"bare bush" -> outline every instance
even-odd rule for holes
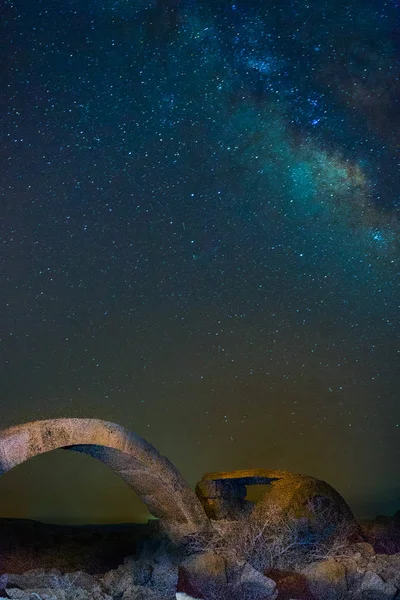
[[[349,539],[353,531],[353,526],[344,519],[339,518],[332,505],[323,507],[310,503],[307,507],[307,516],[296,517],[292,512],[284,511],[271,502],[264,502],[255,516],[241,518],[235,521],[213,521],[214,535],[208,539],[192,540],[191,551],[213,551],[235,560],[247,561],[261,573],[274,568],[283,569],[299,569],[312,562],[329,558],[348,555],[350,551]]]
[[[30,591],[31,600],[79,600],[79,595],[82,594],[82,590],[76,585],[81,575],[80,571],[76,573],[68,573],[64,575],[51,575],[46,586],[46,592],[41,591],[41,593]],[[87,592],[82,595],[87,598]]]

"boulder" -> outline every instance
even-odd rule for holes
[[[144,564],[139,561],[129,562],[129,565],[121,565],[117,568],[106,573],[100,580],[100,582],[106,592],[112,595],[122,595],[127,590],[133,586],[145,586],[150,582],[152,571],[151,566],[147,563]]]
[[[212,552],[205,552],[191,557],[182,562],[179,568],[178,575],[177,592],[181,592],[193,597],[207,600],[215,595],[219,589],[226,587],[227,583],[226,568],[226,563],[224,557]]]
[[[174,596],[166,596],[145,586],[130,586],[124,593],[121,598],[121,600],[166,600],[166,599],[170,600]]]
[[[100,588],[99,580],[95,576],[90,574],[83,571],[76,571],[71,573],[67,573],[63,578],[67,577],[70,583],[82,589],[91,590]]]
[[[41,600],[66,600],[66,598],[64,590],[60,590],[56,595],[53,595],[52,591],[47,588],[28,588],[23,590],[16,588],[11,589],[7,591],[8,596],[13,600],[32,600],[30,599],[38,600],[38,595]]]
[[[14,574],[12,573],[8,574],[8,586],[16,585],[23,590],[34,588],[45,588],[50,587],[54,580],[62,577],[61,572],[57,569],[52,569],[48,570],[42,569],[32,569],[20,574]]]
[[[123,570],[121,570],[123,574],[124,583],[126,583],[131,579],[130,585],[145,586],[149,584],[152,578],[153,571],[153,567],[150,561],[144,560],[137,560],[131,564],[130,568]]]
[[[347,592],[346,570],[344,566],[333,559],[329,559],[311,564],[301,571],[305,576],[312,595],[317,599],[330,600],[341,600]]]
[[[362,558],[370,559],[375,556],[375,551],[373,547],[370,543],[365,542],[355,543],[354,546],[356,552],[360,552],[360,554]]]
[[[178,582],[178,566],[169,561],[167,555],[162,561],[153,563],[150,585],[151,589],[162,592],[165,596],[166,595],[172,598],[176,591]]]
[[[67,600],[73,599],[74,600],[106,600],[112,596],[107,594],[106,594],[95,577],[82,571],[76,571],[78,572],[67,573],[61,576],[52,577],[49,588],[49,589],[56,597],[59,590],[64,591]]]
[[[369,570],[377,572],[382,579],[386,582],[389,582],[400,590],[400,554],[390,555],[381,555],[377,554],[374,568],[369,569]]]
[[[275,581],[277,586],[279,600],[292,600],[295,598],[298,600],[315,600],[309,588],[308,582],[304,574],[292,571],[277,569],[271,569],[267,574],[267,576]]]
[[[347,587],[350,593],[354,593],[353,592],[357,593],[359,589],[365,574],[367,564],[365,560],[361,556],[359,552],[353,557],[347,558],[345,562],[346,576]]]
[[[198,599],[211,600],[219,598],[224,594],[232,600],[275,600],[277,593],[275,582],[264,575],[245,562],[234,561],[212,552],[206,552],[201,554],[193,556],[182,563],[179,568],[177,592]]]
[[[245,600],[274,600],[278,594],[275,582],[264,575],[255,569],[249,564],[246,562],[236,582],[230,582],[230,587],[233,593],[233,597]]]
[[[393,600],[397,594],[397,589],[395,585],[384,581],[376,572],[368,571],[364,576],[360,588],[362,600]]]
[[[68,590],[61,590],[65,595],[65,600],[113,600],[112,596],[104,593],[98,588],[91,590],[86,589],[78,587]],[[62,598],[59,594],[59,590],[57,589],[51,589],[47,591],[49,592],[51,600],[62,600]],[[36,599],[31,599],[32,600],[38,600]]]

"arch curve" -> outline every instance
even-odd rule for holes
[[[88,454],[104,463],[119,475],[133,489],[155,517],[159,518],[163,527],[170,538],[179,543],[188,535],[209,529],[210,523],[198,499],[178,470],[168,459],[160,454],[149,442],[119,425],[98,419],[74,418],[58,418],[30,422],[0,431],[0,475],[35,456],[56,449],[62,449]]]

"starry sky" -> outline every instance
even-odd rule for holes
[[[1,302],[1,428],[46,417],[94,417],[116,422],[146,438],[173,461],[193,487],[205,471],[266,467],[292,470],[325,479],[341,492],[359,517],[393,512],[400,507],[400,406],[398,394],[400,354],[400,174],[400,7],[397,0],[236,0],[4,0],[1,11],[1,165],[0,184]],[[114,474],[91,458],[59,450],[36,458],[4,475],[0,482],[0,515],[54,521],[131,521],[148,518],[144,506]]]

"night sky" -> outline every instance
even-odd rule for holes
[[[400,342],[400,79],[400,8],[397,0],[263,0],[14,0],[4,0],[1,11],[1,326],[1,428],[37,419],[64,417],[96,417],[118,423],[146,438],[175,464],[193,487],[205,471],[262,467],[284,469],[324,478],[341,492],[359,517],[393,512],[400,507]],[[146,511],[123,481],[93,459],[61,450],[35,458],[0,478],[0,516],[77,521],[146,519]]]

